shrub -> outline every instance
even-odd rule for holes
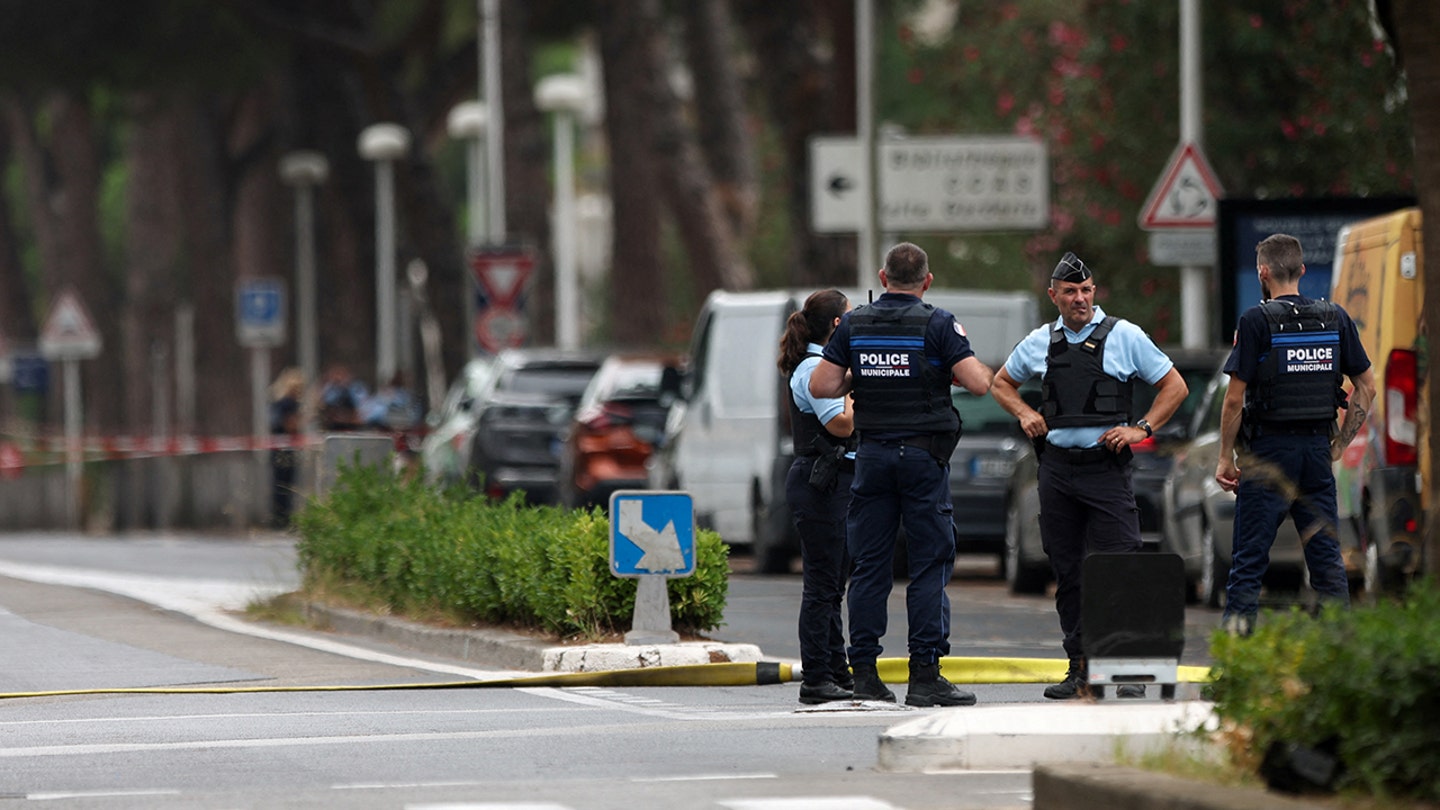
[[[1235,638],[1218,632],[1212,639],[1211,650],[1217,676],[1211,688],[1218,716],[1229,723],[1231,751],[1244,764],[1254,768],[1273,742],[1333,751],[1344,767],[1338,784],[1376,794],[1440,801],[1440,746],[1434,745],[1440,725],[1440,643],[1435,630],[1440,611],[1440,590],[1430,581],[1420,581],[1402,599],[1349,610],[1331,606],[1313,619],[1298,611],[1272,615],[1250,638]]]
[[[339,585],[365,594],[397,613],[444,613],[469,622],[522,625],[562,636],[598,637],[627,629],[634,610],[636,581],[612,576],[609,565],[609,521],[600,509],[571,511],[555,507],[526,507],[518,494],[501,503],[491,503],[462,488],[438,491],[417,479],[398,479],[375,467],[342,467],[335,488],[324,498],[311,499],[296,516],[298,560],[305,589]],[[695,574],[667,581],[673,625],[680,632],[703,632],[721,625],[728,587],[728,549],[714,531],[697,530]]]

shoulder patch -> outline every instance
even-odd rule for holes
[[[955,320],[953,323],[955,332],[959,335],[963,337],[967,337],[967,333],[959,321]]]

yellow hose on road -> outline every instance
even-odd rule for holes
[[[787,663],[761,661],[652,667],[588,672],[544,673],[502,679],[419,683],[335,685],[259,686],[170,686],[91,688],[0,693],[0,699],[112,694],[218,694],[308,692],[335,692],[589,686],[745,686],[787,683],[796,679],[798,669]],[[1069,663],[1064,659],[942,657],[941,673],[954,684],[1025,684],[1058,682],[1064,678]],[[908,659],[889,658],[877,660],[877,669],[883,681],[890,683],[908,682]],[[1178,675],[1182,682],[1208,682],[1211,671],[1206,667],[1180,666]]]
[[[791,664],[771,662],[741,662],[643,668],[589,672],[545,673],[505,679],[418,683],[338,685],[254,686],[228,685],[192,687],[174,686],[91,688],[0,693],[0,699],[110,694],[216,694],[460,689],[587,686],[743,686],[785,683],[794,679]]]

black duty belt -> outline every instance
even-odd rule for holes
[[[837,467],[840,471],[847,472],[853,472],[855,468],[855,459],[845,456],[839,459],[837,463]],[[813,459],[818,458],[818,454],[808,453],[803,454],[799,454],[798,457],[808,459]]]
[[[1261,423],[1253,426],[1251,433],[1251,438],[1263,436],[1329,436],[1331,429],[1330,425],[1291,425],[1276,423]]]
[[[1117,453],[1103,447],[1079,448],[1065,448],[1046,444],[1043,453],[1043,457],[1073,465],[1084,465],[1102,463],[1124,464],[1129,462],[1133,456],[1133,452],[1127,447]]]

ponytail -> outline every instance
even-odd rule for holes
[[[779,343],[779,356],[776,365],[784,375],[789,376],[804,358],[809,343],[826,343],[833,331],[834,319],[843,315],[848,306],[848,299],[838,290],[831,289],[815,292],[807,298],[803,309],[793,312],[788,318]]]

